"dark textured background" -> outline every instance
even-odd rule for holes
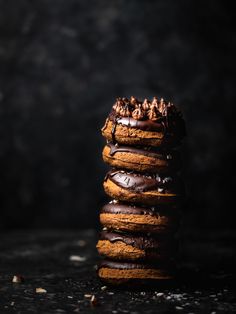
[[[133,95],[143,97],[162,96],[177,103],[183,111],[187,123],[188,137],[183,149],[185,164],[184,174],[188,190],[188,198],[185,214],[185,225],[203,227],[234,227],[235,219],[229,219],[234,213],[233,162],[235,158],[235,139],[233,135],[235,128],[235,85],[233,79],[236,62],[235,30],[232,24],[234,10],[227,1],[139,1],[109,0],[91,1],[68,0],[0,1],[0,202],[0,226],[5,228],[38,227],[94,227],[98,222],[98,210],[106,198],[102,189],[102,181],[106,168],[101,159],[101,152],[104,141],[100,134],[100,129],[115,97]]]

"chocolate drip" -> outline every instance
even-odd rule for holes
[[[155,122],[151,120],[137,120],[131,117],[117,117],[113,112],[109,115],[109,119],[114,122],[115,121],[119,124],[121,124],[129,127],[134,128],[140,129],[144,131],[163,132],[164,132],[165,128],[162,122],[163,121],[157,122]]]
[[[107,145],[110,149],[110,153],[108,153],[112,156],[116,154],[114,153],[121,152],[130,153],[142,155],[149,157],[152,157],[164,160],[167,160],[171,154],[165,154],[160,152],[160,153],[155,152],[152,150],[143,149],[130,146],[125,146],[115,145],[112,143],[107,143]]]
[[[139,173],[131,172],[127,172],[120,170],[111,170],[106,174],[105,180],[110,179],[114,183],[123,188],[127,189],[132,190],[138,193],[153,190],[158,190],[159,193],[165,193],[172,192],[176,193],[183,190],[183,186],[180,180],[177,176],[173,177],[155,174],[156,175],[143,175]]]
[[[161,160],[166,161],[165,166],[161,166],[167,171],[173,170],[177,170],[180,169],[181,165],[181,160],[179,152],[176,150],[166,150],[162,148],[158,147],[159,148],[151,147],[146,147],[142,148],[137,146],[136,147],[119,145],[116,142],[115,146],[112,142],[108,142],[107,145],[110,149],[109,154],[110,156],[114,156],[117,153],[121,152],[135,154],[144,156],[154,158]]]
[[[157,238],[153,236],[151,237],[139,235],[133,236],[135,235],[128,235],[124,233],[102,231],[100,235],[100,239],[103,240],[107,240],[113,243],[119,241],[123,242],[128,245],[130,245],[142,250],[158,249],[162,247],[163,247],[165,251],[167,250],[171,250],[173,246],[174,242],[175,241],[168,241],[165,237],[165,240],[161,239],[161,237]]]
[[[115,143],[115,135],[117,123],[117,117],[115,117],[113,121],[111,133],[112,137],[112,142]]]

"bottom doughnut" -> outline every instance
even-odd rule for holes
[[[117,285],[137,283],[141,283],[145,284],[150,282],[170,280],[174,280],[174,274],[173,269],[169,268],[164,268],[164,265],[160,266],[141,263],[116,262],[108,260],[103,260],[98,267],[98,275],[100,279],[104,282],[108,284]]]

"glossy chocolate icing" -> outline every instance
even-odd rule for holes
[[[156,190],[160,193],[171,193],[171,192],[175,193],[183,191],[183,186],[181,180],[176,176],[168,176],[156,174],[152,174],[146,175],[138,173],[125,171],[121,170],[112,170],[107,173],[105,180],[109,179],[114,183],[122,188],[132,190],[138,193],[147,191]]]
[[[130,117],[120,117],[114,116],[114,112],[109,115],[109,119],[117,124],[121,124],[132,128],[140,129],[144,131],[161,132],[165,132],[166,129],[164,121],[156,122],[155,122],[151,120],[135,120],[134,118]]]
[[[166,246],[166,240],[160,239],[161,237],[157,238],[153,236],[152,237],[140,235],[129,234],[117,232],[112,232],[102,231],[100,235],[100,239],[103,240],[107,240],[113,243],[117,241],[119,241],[123,242],[128,245],[130,245],[142,250],[153,249],[159,249],[162,245],[163,242],[165,242],[164,247],[165,251],[168,247],[170,250],[170,245]]]
[[[160,216],[164,216],[168,215],[169,216],[173,216],[177,214],[177,208],[161,205],[163,206],[153,207],[149,207],[149,208],[139,205],[140,206],[124,204],[117,202],[111,202],[105,205],[104,205],[102,209],[101,208],[101,213],[118,214],[122,214],[141,215],[145,215],[156,216],[156,217]]]
[[[161,269],[162,267],[167,270],[170,268],[170,263],[164,262],[166,263],[161,262],[157,263],[150,264],[152,263],[137,263],[112,261],[110,260],[106,259],[102,261],[101,262],[99,266],[98,264],[98,268],[104,268],[102,267],[113,269],[129,270],[136,269]],[[172,269],[172,264],[171,267]]]
[[[164,160],[168,160],[172,159],[172,157],[171,153],[161,152],[160,149],[156,149],[156,151],[154,148],[150,149],[149,148],[145,149],[143,147],[143,149],[132,146],[126,146],[114,144],[110,142],[108,142],[107,145],[110,149],[110,153],[109,153],[112,157],[115,153],[119,152],[123,152],[137,154],[144,155],[144,156],[156,158]]]

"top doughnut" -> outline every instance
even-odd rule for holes
[[[155,96],[151,102],[147,99],[141,101],[132,96],[130,99],[124,98],[118,98],[112,108],[111,112],[106,120],[105,124],[102,129],[102,135],[110,142],[128,145],[135,145],[150,146],[154,147],[159,146],[164,146],[173,147],[178,146],[185,135],[185,124],[181,113],[172,103],[164,101],[161,97],[160,101]]]

